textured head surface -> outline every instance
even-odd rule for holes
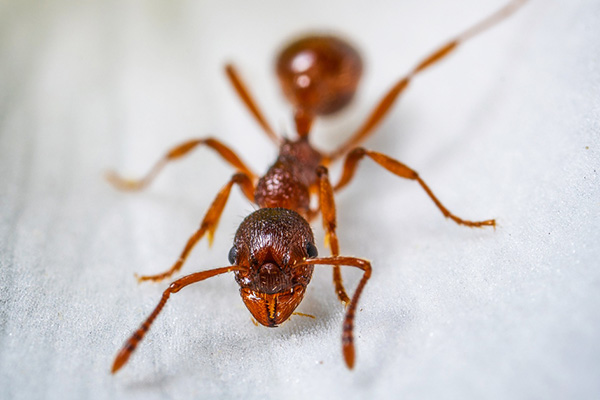
[[[313,267],[307,265],[295,266],[300,262],[309,257],[310,249],[314,247],[314,237],[310,226],[303,217],[294,211],[281,208],[263,208],[252,213],[242,222],[235,235],[231,261],[238,265],[248,267],[247,271],[236,272],[236,279],[241,287],[241,295],[246,305],[256,319],[262,324],[268,326],[275,326],[287,319],[302,300],[306,287],[312,275]]]

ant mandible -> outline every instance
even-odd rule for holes
[[[215,151],[238,171],[219,192],[209,208],[199,228],[189,239],[178,259],[170,269],[160,274],[138,277],[139,281],[161,281],[179,271],[194,246],[206,233],[211,241],[233,185],[237,184],[245,196],[260,207],[243,220],[237,231],[228,257],[230,266],[190,274],[173,282],[164,292],[156,308],[126,342],[114,361],[112,374],[125,364],[172,294],[189,285],[223,273],[234,272],[244,303],[255,319],[264,326],[275,327],[288,319],[302,300],[316,265],[332,265],[336,293],[346,308],[342,336],[342,350],[347,367],[353,368],[355,361],[353,330],[356,307],[364,287],[371,275],[371,263],[365,259],[341,256],[336,233],[336,215],[334,194],[350,182],[361,159],[367,157],[399,177],[417,181],[443,214],[458,224],[473,227],[495,226],[495,220],[469,221],[452,214],[437,198],[416,171],[384,154],[356,146],[368,136],[387,114],[396,100],[416,75],[443,59],[464,42],[505,18],[524,4],[527,0],[514,0],[493,14],[434,51],[403,77],[386,93],[357,131],[335,151],[325,154],[312,146],[309,141],[310,126],[316,117],[331,114],[344,108],[353,97],[362,72],[362,61],[357,51],[346,42],[333,36],[309,36],[293,42],[281,52],[276,63],[276,71],[284,93],[293,106],[297,140],[288,140],[277,135],[266,120],[233,65],[227,65],[225,71],[236,92],[269,138],[279,146],[279,153],[275,162],[261,178],[253,173],[230,148],[215,138],[193,139],[179,145],[167,152],[141,180],[126,180],[113,173],[108,174],[109,181],[118,188],[126,190],[140,190],[147,186],[167,163],[183,157],[202,144]],[[331,252],[331,257],[319,257],[309,222],[321,213],[326,243]],[[356,267],[364,272],[351,299],[347,295],[342,282],[340,266]],[[341,178],[335,186],[330,183],[327,166],[345,156]],[[310,208],[311,196],[318,198],[317,209]]]

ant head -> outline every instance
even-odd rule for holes
[[[325,115],[333,113],[341,109],[349,103],[355,92],[362,73],[362,61],[360,55],[349,43],[334,36],[312,35],[295,41],[291,43],[281,51],[276,63],[277,74],[284,93],[296,109],[311,115]]]
[[[241,224],[236,233],[233,246],[229,254],[229,261],[235,265],[246,267],[243,271],[236,272],[236,279],[241,288],[240,292],[244,302],[257,321],[266,326],[276,326],[288,319],[303,298],[306,286],[310,281],[314,266],[302,264],[305,259],[318,257],[312,231],[307,221],[295,211],[281,208],[261,208],[248,216]]]

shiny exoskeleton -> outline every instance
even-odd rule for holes
[[[317,250],[311,228],[304,218],[294,211],[286,208],[262,208],[249,215],[241,224],[236,234],[230,254],[229,262],[246,268],[235,272],[236,280],[240,286],[242,299],[257,321],[266,326],[275,327],[288,319],[300,303],[313,273],[314,266],[300,263],[304,260],[317,257]]]
[[[264,326],[275,327],[288,319],[303,299],[315,265],[329,265],[333,267],[333,279],[337,295],[346,308],[342,336],[342,348],[345,361],[349,369],[354,366],[355,358],[353,332],[355,312],[361,293],[371,275],[371,263],[361,258],[341,256],[336,231],[335,193],[350,182],[360,161],[366,157],[397,176],[416,181],[444,215],[459,224],[471,227],[495,226],[495,220],[471,221],[462,219],[448,211],[414,170],[387,155],[357,146],[372,132],[416,75],[443,59],[465,41],[510,15],[527,0],[513,0],[501,9],[448,42],[433,52],[399,80],[386,92],[362,125],[336,151],[326,154],[311,146],[309,135],[314,119],[343,109],[354,96],[362,71],[362,62],[358,52],[345,40],[329,35],[313,35],[296,40],[283,49],[276,62],[277,74],[284,93],[294,108],[294,118],[298,137],[293,140],[283,139],[274,132],[233,66],[226,66],[226,73],[236,92],[263,130],[280,147],[277,159],[261,178],[253,173],[235,152],[215,138],[192,139],[173,148],[160,159],[144,178],[137,180],[126,180],[114,173],[109,173],[108,180],[120,189],[137,190],[146,187],[163,167],[171,161],[182,157],[201,145],[211,148],[237,171],[214,199],[198,229],[189,239],[177,260],[170,269],[160,274],[138,277],[140,281],[159,281],[171,276],[180,269],[196,243],[207,234],[210,242],[233,186],[237,184],[247,198],[258,206],[257,210],[245,218],[237,230],[229,256],[229,266],[193,273],[174,281],[164,292],[156,308],[127,341],[115,359],[112,369],[113,374],[125,364],[171,295],[186,286],[226,272],[233,272],[243,301],[255,319]],[[308,223],[321,214],[326,243],[332,254],[328,257],[319,257],[312,230]],[[342,282],[340,266],[360,268],[364,273],[351,298],[347,295]],[[330,183],[327,166],[344,157],[342,174],[336,185]]]

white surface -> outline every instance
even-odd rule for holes
[[[367,145],[413,165],[452,211],[466,218],[499,218],[497,231],[467,229],[446,221],[418,187],[365,162],[354,183],[338,196],[338,219],[342,253],[372,259],[375,272],[364,293],[356,321],[357,367],[349,372],[343,363],[339,345],[343,310],[333,294],[329,268],[318,269],[299,311],[316,315],[316,320],[296,316],[277,330],[253,326],[231,275],[212,279],[175,294],[132,359],[116,377],[108,372],[116,351],[157,302],[166,284],[137,285],[132,274],[158,272],[169,266],[232,171],[206,149],[167,169],[150,189],[140,194],[117,193],[102,180],[102,172],[109,167],[137,176],[171,145],[191,136],[215,135],[232,145],[256,171],[264,171],[276,153],[229,89],[221,68],[226,60],[235,61],[275,127],[290,131],[290,112],[280,95],[272,70],[272,58],[285,39],[311,28],[331,28],[346,34],[361,48],[368,67],[358,100],[346,115],[315,127],[315,141],[328,149],[342,141],[391,82],[434,47],[502,5],[503,1],[380,1],[376,2],[265,2],[255,6],[248,2],[140,1],[46,2],[5,1],[0,6],[0,399],[231,398],[500,398],[600,398],[600,238],[599,141],[600,101],[600,6],[596,0],[533,1],[508,21],[467,44],[445,62],[420,77]],[[182,272],[187,273],[224,265],[237,224],[252,208],[235,190],[225,212],[212,250],[201,242]],[[360,274],[345,270],[346,283],[352,288]]]

